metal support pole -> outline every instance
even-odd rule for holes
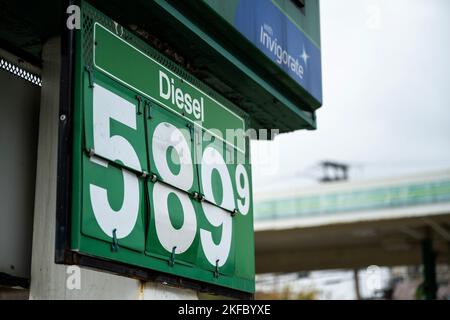
[[[422,250],[423,270],[423,274],[424,278],[423,287],[424,296],[426,300],[435,300],[437,292],[436,267],[436,255],[433,249],[433,244],[432,240],[429,236],[428,238],[422,240]]]
[[[360,285],[359,278],[359,274],[358,269],[354,269],[353,272],[354,278],[355,292],[356,300],[361,300]]]

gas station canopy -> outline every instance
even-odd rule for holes
[[[93,0],[92,4],[126,28],[130,29],[147,42],[249,114],[251,127],[257,129],[278,129],[282,132],[304,129],[316,129],[315,111],[322,103],[319,8],[318,1],[308,1],[302,9],[293,0],[272,0],[194,1],[134,0],[125,2],[117,0]],[[10,1],[0,1],[0,44],[4,48],[29,62],[39,65],[43,43],[51,37],[60,34],[69,15],[65,12],[70,2],[48,0],[44,6],[41,2]]]

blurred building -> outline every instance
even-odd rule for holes
[[[407,277],[405,281],[413,280],[422,284],[423,295],[429,298],[436,296],[438,288],[436,264],[448,264],[450,257],[449,251],[450,229],[450,171],[440,171],[402,177],[354,182],[335,182],[302,189],[279,190],[256,195],[256,268],[258,273],[288,273],[313,270],[334,269],[361,270],[373,265],[386,267],[422,265],[420,278]],[[393,285],[394,295],[406,297],[407,295],[400,293],[401,288]],[[410,285],[417,287],[417,282]]]

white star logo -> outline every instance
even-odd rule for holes
[[[307,53],[304,46],[303,47],[303,51],[301,56],[300,56],[301,58],[304,62],[305,66],[309,65],[308,64],[308,60],[310,57]]]

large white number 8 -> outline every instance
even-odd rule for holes
[[[167,187],[161,184],[155,184],[153,192],[154,213],[155,217],[155,224],[157,236],[161,244],[169,253],[175,249],[175,254],[180,254],[188,250],[196,237],[197,222],[194,208],[188,195]],[[162,179],[166,182],[184,190],[188,190],[192,187],[194,180],[194,174],[190,149],[188,144],[181,131],[174,126],[166,122],[162,122],[155,128],[152,141],[152,150],[156,167]],[[170,219],[168,205],[168,198],[170,194],[176,195],[181,203],[184,217],[183,226],[177,230],[172,226]],[[178,153],[180,161],[180,172],[176,175],[172,173],[168,165],[166,155],[169,148],[173,148],[173,151]]]

